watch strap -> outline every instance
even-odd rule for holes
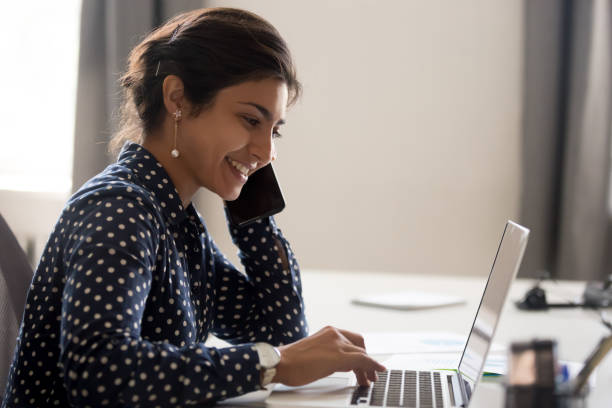
[[[271,383],[273,378],[276,374],[276,368],[267,368],[269,369],[264,369],[262,378],[261,383],[261,387],[265,387]]]

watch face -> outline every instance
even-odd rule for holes
[[[266,343],[257,343],[256,348],[260,361],[260,365],[265,368],[271,368],[276,367],[280,361],[281,356],[279,351],[274,347]]]

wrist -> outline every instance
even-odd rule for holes
[[[284,383],[283,379],[286,378],[287,362],[287,358],[285,350],[286,346],[277,347],[280,354],[280,360],[276,367],[276,372],[272,380],[273,383]]]

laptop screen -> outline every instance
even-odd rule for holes
[[[508,220],[501,239],[478,310],[463,353],[460,361],[458,370],[468,388],[466,393],[469,397],[482,373],[486,357],[504,304],[511,284],[519,268],[527,242],[529,230]]]

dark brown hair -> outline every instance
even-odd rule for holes
[[[184,84],[185,96],[195,108],[190,114],[196,115],[213,102],[216,95],[221,89],[247,81],[274,77],[283,80],[289,88],[289,105],[300,96],[301,89],[289,49],[277,30],[268,22],[251,12],[229,8],[211,8],[191,11],[177,16],[148,35],[129,55],[127,71],[120,80],[124,91],[124,100],[121,110],[121,128],[113,137],[110,143],[110,150],[116,153],[127,140],[142,143],[142,137],[157,127],[163,119],[163,102],[162,85],[165,77],[172,74],[180,77]]]

